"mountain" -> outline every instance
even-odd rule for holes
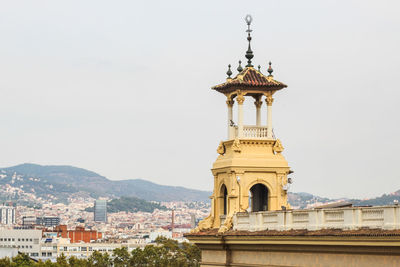
[[[133,197],[149,201],[198,201],[209,202],[209,196],[213,193],[209,192],[174,186],[168,186],[156,184],[142,179],[137,179],[113,181],[94,172],[80,168],[69,166],[43,166],[35,164],[22,164],[12,167],[4,168],[0,168],[0,201],[11,200],[18,200],[19,202],[34,203],[37,198],[41,198],[41,200],[50,200],[54,202],[65,202],[72,197],[109,197],[113,199],[123,197]],[[347,201],[352,202],[355,206],[378,205],[388,205],[400,200],[400,190],[390,194],[385,194],[379,197],[361,200],[357,199],[330,199],[303,192],[297,193],[288,192],[288,200],[293,208],[305,208],[323,204],[341,201]]]
[[[107,202],[107,212],[113,213],[122,211],[129,212],[136,212],[140,211],[144,212],[148,212],[152,213],[155,209],[163,210],[167,210],[166,206],[162,206],[158,203],[146,201],[145,200],[134,197],[122,197],[118,199],[112,199],[111,201]],[[94,211],[94,207],[90,207],[85,209],[85,211],[92,212]]]
[[[309,208],[329,203],[342,202],[347,202],[352,203],[353,206],[374,206],[391,205],[396,204],[400,202],[400,190],[399,190],[389,194],[384,194],[378,197],[366,199],[351,199],[345,198],[337,199],[333,199],[321,197],[307,193],[302,192],[300,193],[288,193],[288,200],[293,208],[301,208],[299,209]]]
[[[69,197],[88,196],[96,198],[99,197],[106,197],[115,198],[123,196],[130,197],[135,197],[149,201],[209,201],[210,192],[197,190],[174,186],[164,186],[140,179],[112,181],[94,172],[80,168],[69,166],[45,166],[27,163],[11,167],[0,169],[0,198],[7,199],[16,199],[22,195],[30,196],[34,195],[43,199],[47,199],[65,202]]]
[[[325,203],[334,202],[339,200],[320,197],[309,193],[301,192],[297,193],[289,192],[288,195],[288,201],[293,208],[298,208],[302,209],[306,208],[311,205],[318,203],[322,204]]]
[[[352,205],[363,206],[375,206],[386,205],[395,204],[400,202],[400,190],[397,191],[389,194],[383,194],[382,196],[374,198],[361,200],[356,199],[348,200],[354,204]]]

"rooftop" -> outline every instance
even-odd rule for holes
[[[267,76],[263,74],[258,70],[252,67],[247,67],[239,73],[233,78],[228,78],[226,82],[215,86],[211,88],[224,94],[233,92],[239,89],[239,90],[250,91],[250,93],[260,93],[268,91],[274,91],[282,89],[288,86],[281,82],[274,80],[272,74]]]
[[[284,236],[296,237],[305,236],[374,236],[378,237],[383,236],[400,236],[400,230],[394,230],[374,229],[364,228],[362,229],[353,230],[333,229],[324,229],[312,231],[305,229],[279,231],[275,230],[251,231],[246,231],[230,230],[224,233],[218,233],[218,229],[213,229],[202,231],[197,233],[193,233],[184,235],[188,237],[193,236],[255,236],[263,237]]]

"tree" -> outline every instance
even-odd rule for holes
[[[68,259],[63,253],[57,258],[55,264],[48,260],[44,262],[40,260],[36,263],[29,258],[26,254],[20,254],[11,259],[7,258],[0,259],[0,267],[109,267],[113,266],[118,267],[195,267],[199,266],[200,258],[200,250],[194,245],[187,243],[180,244],[175,240],[159,237],[154,245],[148,245],[143,248],[136,248],[129,253],[127,247],[118,248],[113,251],[112,257],[106,253],[103,254],[95,250],[88,259],[79,259],[73,256]]]
[[[68,267],[70,266],[68,262],[67,263],[67,259],[66,256],[62,253],[58,258],[57,256],[56,265],[58,267]]]
[[[102,267],[108,267],[112,266],[112,261],[107,252],[103,254],[95,250],[89,258],[88,261],[89,266]]]
[[[143,267],[147,265],[147,261],[148,262],[144,252],[143,249],[139,248],[135,248],[137,249],[132,250],[131,255],[129,262],[129,266],[136,267]]]
[[[68,261],[70,267],[91,267],[91,265],[89,265],[89,261],[85,259],[79,259],[74,256],[73,256],[69,258]]]
[[[127,247],[121,247],[123,248],[118,248],[114,249],[113,254],[114,259],[113,262],[115,267],[125,267],[130,266],[129,263],[130,263],[129,258],[130,260],[130,255],[128,251]]]
[[[5,258],[0,259],[0,267],[10,267],[11,265],[11,260],[7,257]]]
[[[12,262],[10,266],[15,267],[32,267],[34,266],[34,262],[30,259],[28,255],[23,253],[24,254],[19,254],[15,257],[12,260]]]

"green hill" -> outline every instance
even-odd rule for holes
[[[189,189],[182,187],[160,185],[140,179],[122,180],[116,181],[110,180],[105,177],[93,172],[80,168],[69,166],[44,166],[26,163],[12,167],[4,168],[0,168],[0,198],[14,199],[18,198],[18,194],[11,196],[2,196],[1,187],[7,184],[13,187],[19,188],[25,192],[34,194],[45,199],[52,199],[55,201],[65,201],[72,196],[79,196],[104,197],[117,198],[123,196],[140,198],[149,201],[209,201],[208,197],[212,192]]]
[[[136,212],[140,211],[144,212],[148,212],[152,213],[155,209],[164,210],[168,209],[166,207],[162,206],[158,203],[145,201],[145,200],[133,197],[122,197],[118,199],[114,199],[108,202],[107,203],[107,212],[111,213],[123,211],[128,212]],[[93,207],[89,208],[85,210],[91,212],[93,211]]]
[[[12,167],[4,168],[0,168],[0,202],[8,200],[14,201],[19,200],[24,193],[31,193],[38,197],[55,202],[67,202],[69,197],[90,196],[95,198],[102,197],[109,197],[113,199],[123,197],[131,197],[148,201],[196,201],[209,202],[209,196],[213,193],[209,192],[174,186],[168,186],[156,184],[142,179],[137,179],[113,181],[94,172],[71,166],[45,166],[27,163]],[[289,192],[288,197],[289,203],[293,206],[301,208],[305,208],[308,204],[333,202],[338,200],[321,197],[306,193],[295,193]],[[353,203],[353,205],[386,205],[393,204],[395,200],[400,202],[400,191],[389,194],[385,194],[379,197],[364,200],[352,199],[342,199]],[[18,189],[10,193],[10,190],[6,190],[7,185]],[[119,205],[124,205],[122,201]]]

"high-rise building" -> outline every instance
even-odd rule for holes
[[[99,222],[107,222],[107,201],[105,200],[95,200],[94,207],[94,221]]]
[[[0,223],[4,225],[10,225],[15,224],[15,217],[16,210],[14,206],[1,205],[0,208]]]
[[[191,228],[193,229],[197,226],[196,221],[196,215],[192,213],[191,215],[190,213],[191,221]]]

